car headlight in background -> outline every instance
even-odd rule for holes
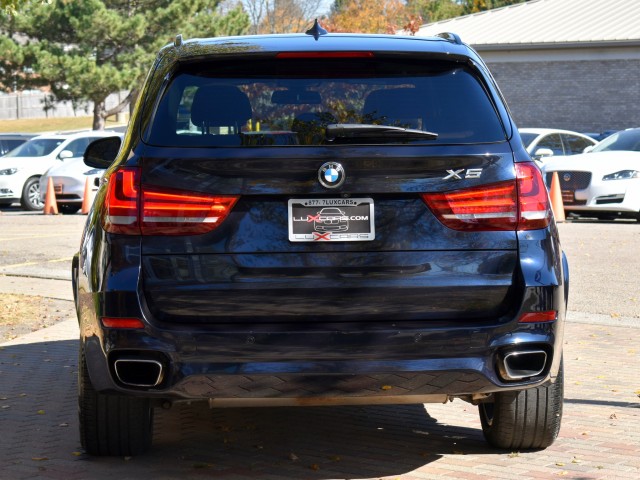
[[[640,171],[636,170],[623,170],[611,174],[605,175],[602,179],[603,181],[612,180],[620,180],[627,179],[640,178]]]
[[[17,168],[10,168],[6,169],[0,170],[0,175],[11,175],[15,174],[18,170]]]

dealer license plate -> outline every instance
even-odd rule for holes
[[[374,216],[374,204],[371,198],[317,198],[313,199],[290,199],[288,203],[288,214],[289,240],[293,242],[319,242],[370,241],[375,239]]]

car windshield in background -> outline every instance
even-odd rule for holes
[[[288,59],[236,63],[218,62],[191,68],[187,65],[174,76],[157,106],[144,139],[148,144],[162,146],[276,146],[397,143],[445,144],[450,143],[491,143],[505,140],[505,134],[495,110],[482,85],[471,69],[449,62],[440,63],[386,59]],[[327,125],[334,125],[332,135],[326,135]],[[376,128],[381,125],[395,127],[391,129]]]
[[[19,146],[7,154],[6,157],[39,157],[48,155],[56,149],[65,139],[55,139],[37,139],[31,140]]]
[[[607,151],[640,151],[640,129],[634,129],[630,130],[626,130],[618,132],[610,136],[603,140],[593,148],[592,152]]]

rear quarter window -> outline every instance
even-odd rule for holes
[[[180,147],[223,146],[250,147],[328,145],[324,130],[328,124],[362,124],[385,125],[422,130],[437,133],[437,140],[415,139],[397,139],[396,143],[486,143],[504,141],[505,135],[491,99],[474,71],[457,63],[437,61],[415,61],[388,59],[272,59],[256,61],[199,63],[183,66],[175,73],[155,105],[151,121],[144,134],[144,141],[152,145]],[[365,143],[377,143],[369,137]]]

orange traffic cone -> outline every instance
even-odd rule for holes
[[[89,178],[87,178],[85,184],[82,206],[81,211],[82,214],[88,214],[92,204],[92,191]]]
[[[556,222],[565,222],[565,215],[563,202],[562,197],[561,189],[560,189],[558,173],[554,171],[553,173],[550,191],[550,196],[552,207],[554,214]]]
[[[52,177],[49,177],[47,187],[45,199],[45,203],[43,213],[47,215],[49,214],[53,214],[57,215],[58,213],[57,200],[56,200],[54,187]]]

